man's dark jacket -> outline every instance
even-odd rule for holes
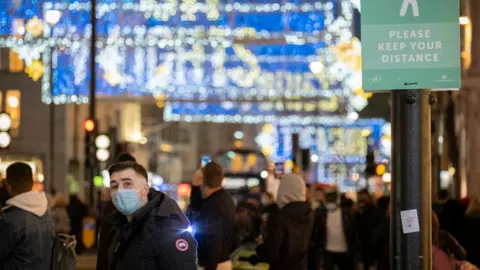
[[[175,201],[161,192],[151,191],[149,202],[134,213],[132,220],[128,222],[125,216],[116,211],[112,214],[108,216],[106,221],[113,225],[112,231],[109,233],[108,242],[108,258],[110,270],[155,270],[159,269],[166,270],[197,270],[196,243],[192,235],[186,231],[190,224]]]
[[[3,215],[0,219],[0,270],[41,270],[50,269],[51,259],[51,253],[55,236],[53,220],[50,214],[47,210],[47,201],[44,193],[31,191],[13,198],[3,209]],[[15,203],[22,200],[24,201],[18,204]]]
[[[311,234],[313,228],[314,220],[313,213],[309,204],[304,202],[291,202],[285,206],[268,218],[265,238],[264,243],[258,246],[256,250],[259,260],[269,262],[271,270],[305,270],[307,267],[307,258]]]
[[[194,222],[195,237],[198,242],[198,253],[199,265],[205,268],[205,270],[217,270],[217,264],[230,260],[230,255],[234,240],[235,206],[232,198],[228,192],[222,189],[215,192],[205,199],[201,199],[201,192],[199,187],[192,186],[191,207],[193,211],[198,213]]]
[[[343,229],[348,248],[348,254],[352,259],[359,248],[359,244],[356,225],[355,223],[353,211],[348,207],[340,207],[342,214],[342,219]],[[327,218],[328,210],[324,207],[320,207],[316,209],[315,216],[315,223],[312,235],[312,240],[314,244],[314,249],[321,251],[325,251],[327,232]]]
[[[360,208],[355,215],[355,218],[359,241],[360,244],[361,258],[364,265],[368,270],[368,267],[372,266],[375,254],[373,254],[371,249],[373,236],[373,232],[378,225],[382,221],[381,219],[383,213],[380,213],[377,208],[373,203],[368,203]]]
[[[98,244],[97,259],[96,270],[104,270],[109,269],[108,253],[109,239],[110,233],[113,227],[111,223],[106,222],[106,217],[114,213],[116,210],[111,200],[110,200],[105,207],[102,220],[99,231]]]

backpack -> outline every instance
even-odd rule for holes
[[[75,249],[77,242],[76,237],[64,234],[57,234],[54,239],[52,250],[51,266],[51,270],[75,270],[77,261],[77,255]]]

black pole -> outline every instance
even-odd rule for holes
[[[96,31],[96,0],[91,0],[91,23],[90,64],[90,82],[89,105],[89,118],[95,121],[96,113],[96,67],[95,63],[96,51],[96,42],[97,38]],[[90,158],[90,162],[86,167],[85,177],[88,182],[89,191],[88,192],[88,199],[91,207],[94,203],[94,187],[93,180],[95,172],[95,168],[96,160],[95,154],[92,156],[86,158]],[[91,132],[89,136],[94,136],[95,132]],[[90,138],[91,142],[96,138]]]
[[[430,106],[434,100],[429,90],[393,90],[392,95],[392,183],[391,220],[391,270],[427,270],[431,269],[431,163],[431,119]]]
[[[49,182],[50,192],[55,186],[55,165],[54,167],[55,159],[55,105],[53,100],[54,98],[54,87],[53,83],[54,83],[53,77],[54,67],[54,59],[55,47],[53,46],[51,47],[50,66],[50,73],[49,78],[51,97],[51,102],[49,106],[50,119],[49,142],[49,178],[50,176]]]

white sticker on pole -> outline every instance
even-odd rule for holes
[[[404,234],[414,233],[420,231],[420,229],[417,211],[418,210],[414,209],[412,210],[408,210],[402,211],[400,212],[403,231]]]

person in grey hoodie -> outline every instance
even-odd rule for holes
[[[273,215],[268,217],[265,233],[260,236],[258,240],[259,244],[256,249],[259,261],[264,262],[269,262],[271,270],[305,270],[307,267],[307,255],[314,222],[313,212],[310,206],[306,201],[306,187],[305,182],[299,175],[293,174],[282,176],[277,194],[276,202],[280,210]]]
[[[24,163],[17,162],[10,165],[7,169],[6,188],[11,198],[6,202],[6,206],[2,209],[3,215],[0,219],[0,269],[5,270],[43,270],[50,269],[51,259],[51,252],[55,235],[53,221],[48,211],[48,205],[47,198],[44,192],[33,191],[33,176],[31,167]]]

